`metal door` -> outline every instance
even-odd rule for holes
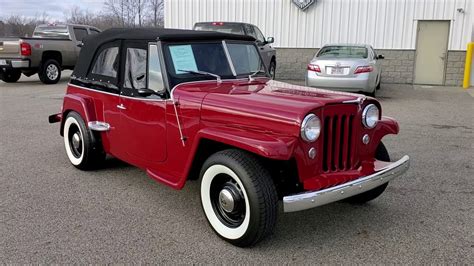
[[[418,21],[417,41],[416,50],[414,83],[420,84],[443,85],[445,76],[445,69],[447,58],[447,46],[448,42],[450,21]]]

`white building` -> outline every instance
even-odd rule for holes
[[[300,79],[304,77],[306,65],[320,47],[327,43],[369,43],[381,54],[385,54],[383,82],[459,85],[462,83],[467,43],[473,41],[473,24],[474,0],[297,0],[293,1],[315,2],[303,11],[291,0],[165,0],[165,27],[191,29],[196,21],[235,21],[252,23],[259,27],[265,35],[274,37],[277,50],[277,74],[278,78]]]

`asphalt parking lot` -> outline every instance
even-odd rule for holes
[[[277,264],[290,263],[399,263],[474,264],[474,97],[460,88],[383,84],[378,95],[383,107],[383,114],[398,119],[402,131],[396,136],[388,136],[384,140],[394,160],[406,154],[411,156],[411,168],[406,174],[391,183],[384,195],[372,202],[362,206],[337,203],[297,213],[280,213],[274,235],[252,248],[242,249],[228,244],[215,235],[208,225],[200,206],[198,182],[188,182],[183,191],[176,191],[150,179],[140,170],[114,159],[109,159],[103,169],[91,172],[83,172],[74,168],[67,159],[57,124],[48,125],[47,116],[60,110],[67,82],[67,74],[58,85],[45,86],[35,77],[21,79],[17,84],[7,84],[0,81],[0,262],[5,263],[108,263],[112,262]]]

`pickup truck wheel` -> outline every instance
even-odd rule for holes
[[[388,185],[388,181],[387,183],[373,189],[357,195],[350,197],[344,200],[347,202],[355,204],[362,204],[372,200],[376,198],[382,194],[385,190]],[[390,162],[390,159],[389,154],[385,146],[381,141],[376,150],[375,158],[378,160],[383,161]]]
[[[61,69],[59,64],[56,60],[52,59],[47,59],[41,66],[39,70],[39,77],[41,81],[45,84],[55,84],[60,80],[61,76]]]
[[[99,136],[94,135],[94,133],[87,129],[83,120],[79,114],[75,112],[70,112],[65,119],[63,133],[65,147],[67,155],[71,163],[76,167],[82,170],[92,169],[98,166],[105,158],[105,153],[100,145]]]
[[[277,207],[277,196],[276,189],[269,173],[253,155],[243,151],[230,149],[218,152],[209,157],[204,164],[201,171],[201,201],[204,212],[209,223],[213,229],[220,237],[234,245],[242,247],[253,245],[272,232],[276,221]]]
[[[7,83],[14,83],[18,81],[20,79],[21,75],[21,71],[16,69],[7,69],[1,73],[1,80]]]
[[[275,79],[276,75],[276,63],[275,61],[271,61],[270,64],[269,69],[269,73],[272,79]]]

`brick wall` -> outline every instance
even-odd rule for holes
[[[414,80],[415,50],[396,50],[376,49],[377,54],[383,54],[386,58],[381,60],[382,70],[382,83],[393,83],[412,84]],[[304,80],[307,65],[319,49],[299,48],[277,48],[277,68],[276,75],[278,79],[300,80]],[[465,56],[466,51],[448,51],[448,58],[446,72],[445,85],[458,86],[462,85]]]
[[[415,50],[387,50],[377,49],[375,53],[384,55],[385,59],[380,60],[382,68],[382,83],[391,83],[412,84],[413,82],[414,64]]]
[[[306,73],[307,65],[314,56],[319,49],[297,48],[277,48],[276,51],[277,62],[276,75],[276,79],[300,80],[304,80]]]
[[[448,51],[448,56],[446,70],[445,81],[445,85],[454,86],[462,86],[464,74],[464,68],[465,64],[466,52],[464,51]]]

